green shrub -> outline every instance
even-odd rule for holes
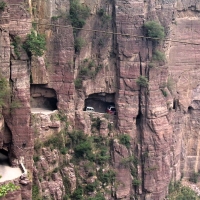
[[[75,39],[74,44],[75,53],[80,53],[80,51],[85,44],[85,40],[81,38],[80,39],[79,37]]]
[[[102,182],[103,187],[105,185],[112,184],[115,180],[115,172],[113,170],[109,170],[105,172],[104,173],[102,169],[100,169],[97,174],[98,179],[101,183]]]
[[[120,162],[120,164],[126,167],[128,167],[131,163],[135,162],[137,161],[134,161],[138,159],[133,156],[128,156],[130,157],[123,158]],[[136,164],[136,166],[137,166],[137,165]]]
[[[87,140],[87,134],[86,136],[82,130],[75,130],[71,132],[68,132],[67,134],[68,136],[70,141],[69,141],[68,145],[72,145],[70,146],[74,147],[79,144],[79,143],[84,142]]]
[[[199,198],[195,192],[188,187],[182,186],[180,182],[171,182],[169,186],[169,196],[168,194],[167,199],[172,200],[198,200]]]
[[[52,16],[51,19],[53,21],[55,21],[62,17],[61,15],[57,16]]]
[[[71,187],[70,179],[67,177],[63,177],[63,184],[65,188],[65,193],[68,194],[70,193]]]
[[[32,199],[35,200],[42,200],[41,196],[40,195],[39,187],[37,185],[33,185],[32,188]]]
[[[126,146],[128,149],[130,147],[130,143],[131,137],[129,135],[125,134],[124,135],[120,135],[119,137],[119,141],[121,145],[122,144]]]
[[[162,89],[161,89],[163,96],[167,97],[167,94],[166,90]]]
[[[134,178],[132,182],[133,185],[136,186],[137,186],[141,185],[141,180],[136,179]]]
[[[10,104],[10,109],[13,110],[11,109],[21,108],[22,106],[21,102],[17,100],[13,100]]]
[[[105,197],[102,195],[104,194],[98,193],[94,196],[96,197],[91,197],[87,200],[105,200]]]
[[[102,122],[100,118],[98,116],[97,118],[93,118],[92,121],[93,121],[92,126],[93,127],[95,127],[99,132],[100,128]]]
[[[105,9],[101,8],[98,12],[97,14],[98,14],[103,24],[104,24],[109,21],[111,20],[111,16],[106,14],[106,13]]]
[[[82,87],[82,80],[79,78],[77,78],[74,82],[76,90],[77,89],[81,89]]]
[[[19,51],[21,47],[21,38],[18,36],[14,37],[13,40],[12,44],[14,47],[14,51],[18,59],[20,58],[20,54]]]
[[[3,197],[10,192],[20,189],[20,187],[10,182],[11,183],[4,184],[0,186],[0,197]]]
[[[79,75],[82,76],[88,76],[89,74],[89,69],[86,67],[82,67],[79,72]]]
[[[4,106],[6,101],[7,100],[8,100],[10,92],[9,84],[7,80],[3,77],[0,76],[0,107]]]
[[[92,182],[94,183],[90,183],[86,185],[85,190],[86,193],[94,192],[96,189],[98,185],[97,182]]]
[[[93,160],[92,147],[91,142],[89,141],[85,141],[77,145],[76,146],[74,149],[75,155],[77,158],[86,158],[90,160]]]
[[[38,33],[39,34],[34,33],[36,32],[32,30],[30,35],[29,33],[27,37],[27,38],[23,46],[25,50],[26,50],[29,55],[43,56],[42,55],[44,54],[44,50],[46,50],[46,43],[45,36]]]
[[[144,23],[144,27],[146,32],[146,35],[147,37],[156,38],[160,40],[164,39],[165,35],[164,31],[164,27],[159,24],[158,22],[153,21],[149,21]]]
[[[165,61],[165,54],[157,50],[153,52],[152,60],[155,61],[161,61],[159,62],[164,61]]]
[[[63,139],[60,133],[58,136],[58,133],[57,135],[53,135],[48,138],[44,143],[44,146],[49,147],[52,149],[59,149],[61,151],[63,148],[63,143],[64,145],[63,140]]]
[[[33,158],[34,162],[38,162],[40,159],[41,158],[37,155],[34,155]]]
[[[110,158],[110,155],[108,153],[108,149],[104,146],[102,146],[102,147],[98,153],[97,153],[95,158],[95,162],[100,165],[107,163],[107,162]]]
[[[141,75],[137,78],[136,82],[139,86],[146,87],[148,87],[148,81],[147,77]]]
[[[78,186],[71,196],[71,199],[78,200],[83,200],[83,188],[80,186]]]
[[[4,1],[0,1],[0,11],[4,11],[6,6],[6,3]]]
[[[169,75],[167,82],[166,87],[167,85],[168,90],[172,93],[172,92],[174,88],[175,83],[172,77],[170,76]]]
[[[40,140],[38,139],[37,138],[34,142],[34,150],[38,151],[42,146],[42,144]]]
[[[200,174],[196,172],[192,172],[194,173],[191,173],[189,180],[190,182],[197,183],[199,175]]]
[[[80,28],[82,28],[85,24],[85,20],[89,17],[90,13],[90,9],[86,6],[82,4],[81,5],[79,0],[70,0],[70,7],[69,14],[69,18],[73,27]]]
[[[148,64],[149,68],[153,68],[156,67],[156,64],[152,62],[151,62]]]

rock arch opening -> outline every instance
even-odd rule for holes
[[[22,171],[21,171],[20,167],[11,167],[11,165],[9,157],[9,151],[8,151],[5,149],[0,149],[0,176],[1,174],[0,182],[2,182],[15,179],[21,176],[22,175]]]
[[[32,84],[31,87],[30,91],[31,95],[31,108],[33,109],[38,108],[48,110],[54,111],[52,110],[57,110],[57,96],[55,90],[51,88],[48,88],[44,85],[36,85]]]

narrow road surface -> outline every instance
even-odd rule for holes
[[[22,174],[22,172],[20,168],[19,167],[17,168],[13,168],[9,166],[7,155],[6,157],[4,154],[0,153],[0,173],[1,179],[0,177],[0,182],[3,182],[8,180],[12,180],[21,176]]]

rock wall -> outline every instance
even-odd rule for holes
[[[25,167],[33,174],[33,180],[40,190],[40,194],[46,197],[56,199],[63,199],[66,189],[64,182],[68,176],[72,194],[77,186],[76,181],[75,166],[70,159],[74,152],[61,153],[56,149],[44,147],[35,152],[34,158],[35,162],[33,171],[33,137],[35,142],[35,146],[39,145],[38,140],[45,143],[47,139],[65,129],[66,124],[62,122],[63,113],[67,117],[68,125],[68,131],[75,129],[81,129],[90,137],[94,131],[94,119],[100,118],[102,122],[99,130],[95,130],[101,136],[107,137],[113,141],[110,150],[112,161],[104,170],[113,169],[116,174],[116,185],[108,186],[111,193],[105,195],[106,199],[129,199],[134,198],[150,200],[163,200],[168,193],[168,186],[171,180],[178,180],[182,177],[188,178],[193,172],[197,172],[200,168],[199,161],[199,79],[200,49],[199,45],[200,39],[199,29],[200,5],[199,1],[173,0],[141,0],[115,1],[99,0],[82,0],[81,4],[86,5],[91,9],[83,30],[75,31],[71,26],[69,18],[70,1],[41,1],[37,0],[27,1],[6,0],[6,9],[0,12],[0,54],[1,75],[10,82],[11,94],[2,109],[0,146],[9,152],[9,156],[12,166],[18,165],[20,160],[24,160]],[[166,39],[159,44],[159,49],[165,53],[166,61],[153,68],[150,67],[154,45],[152,41],[140,36],[144,36],[143,23],[150,20],[158,21],[165,29]],[[36,56],[28,57],[23,48],[15,49],[14,42],[18,36],[23,44],[32,27],[32,21],[36,22],[34,26],[36,33],[45,34],[47,43],[44,55],[40,57]],[[53,92],[53,97],[57,99],[57,105],[58,111],[49,115],[41,114],[31,115],[30,103],[35,96],[29,92],[34,88],[45,92],[45,88]],[[96,113],[92,115],[83,111],[87,98],[101,102],[103,106],[112,103],[116,105],[117,115],[113,117],[108,117],[104,114]],[[21,186],[21,199],[31,199],[31,182],[27,186]],[[119,143],[118,136],[128,134],[132,140],[129,149]],[[148,88],[140,87],[136,81],[140,75],[148,77]],[[75,52],[74,47],[78,38],[84,39],[84,44],[79,52]],[[124,159],[128,159],[135,158],[128,167],[121,164]],[[82,179],[86,178],[81,163],[78,171],[83,173]],[[83,74],[83,68],[89,68],[89,75]],[[81,79],[81,87],[77,88],[76,83],[77,79]],[[60,168],[60,164],[66,160],[70,163]],[[43,99],[49,95],[40,93]],[[106,100],[106,96],[112,95],[112,98]],[[133,169],[137,169],[136,175],[133,175]],[[109,129],[112,125],[115,129]],[[42,176],[42,182],[38,177]]]

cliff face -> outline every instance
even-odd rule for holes
[[[119,0],[115,1],[101,0],[82,0],[77,8],[89,12],[81,16],[86,22],[82,30],[72,28],[73,19],[68,16],[72,13],[73,0],[45,1],[34,0],[25,2],[17,0],[7,0],[5,9],[0,10],[0,56],[1,74],[9,83],[11,93],[2,107],[0,146],[8,152],[9,161],[13,167],[23,163],[30,175],[25,185],[21,178],[20,185],[21,190],[12,195],[19,199],[31,199],[31,186],[33,190],[33,199],[41,198],[56,199],[78,198],[78,191],[87,199],[102,193],[106,199],[135,199],[160,200],[166,197],[170,181],[176,181],[183,177],[187,178],[194,172],[199,171],[199,105],[200,95],[199,86],[200,42],[200,5],[199,1],[173,0],[145,0]],[[161,42],[156,47],[165,54],[166,59],[152,67],[151,63],[155,51],[155,43],[151,40],[139,36],[144,36],[144,23],[148,21],[157,21],[164,27],[166,38]],[[46,39],[46,49],[41,57],[25,51],[23,46],[32,28],[38,34],[44,34]],[[105,113],[105,109],[110,104],[116,106],[117,114],[112,116]],[[145,76],[148,80],[148,87],[138,86],[137,81],[139,76]],[[83,111],[85,106],[93,106],[96,112],[92,113]],[[83,130],[85,137],[81,133],[75,130]],[[14,183],[18,184],[17,178]]]

